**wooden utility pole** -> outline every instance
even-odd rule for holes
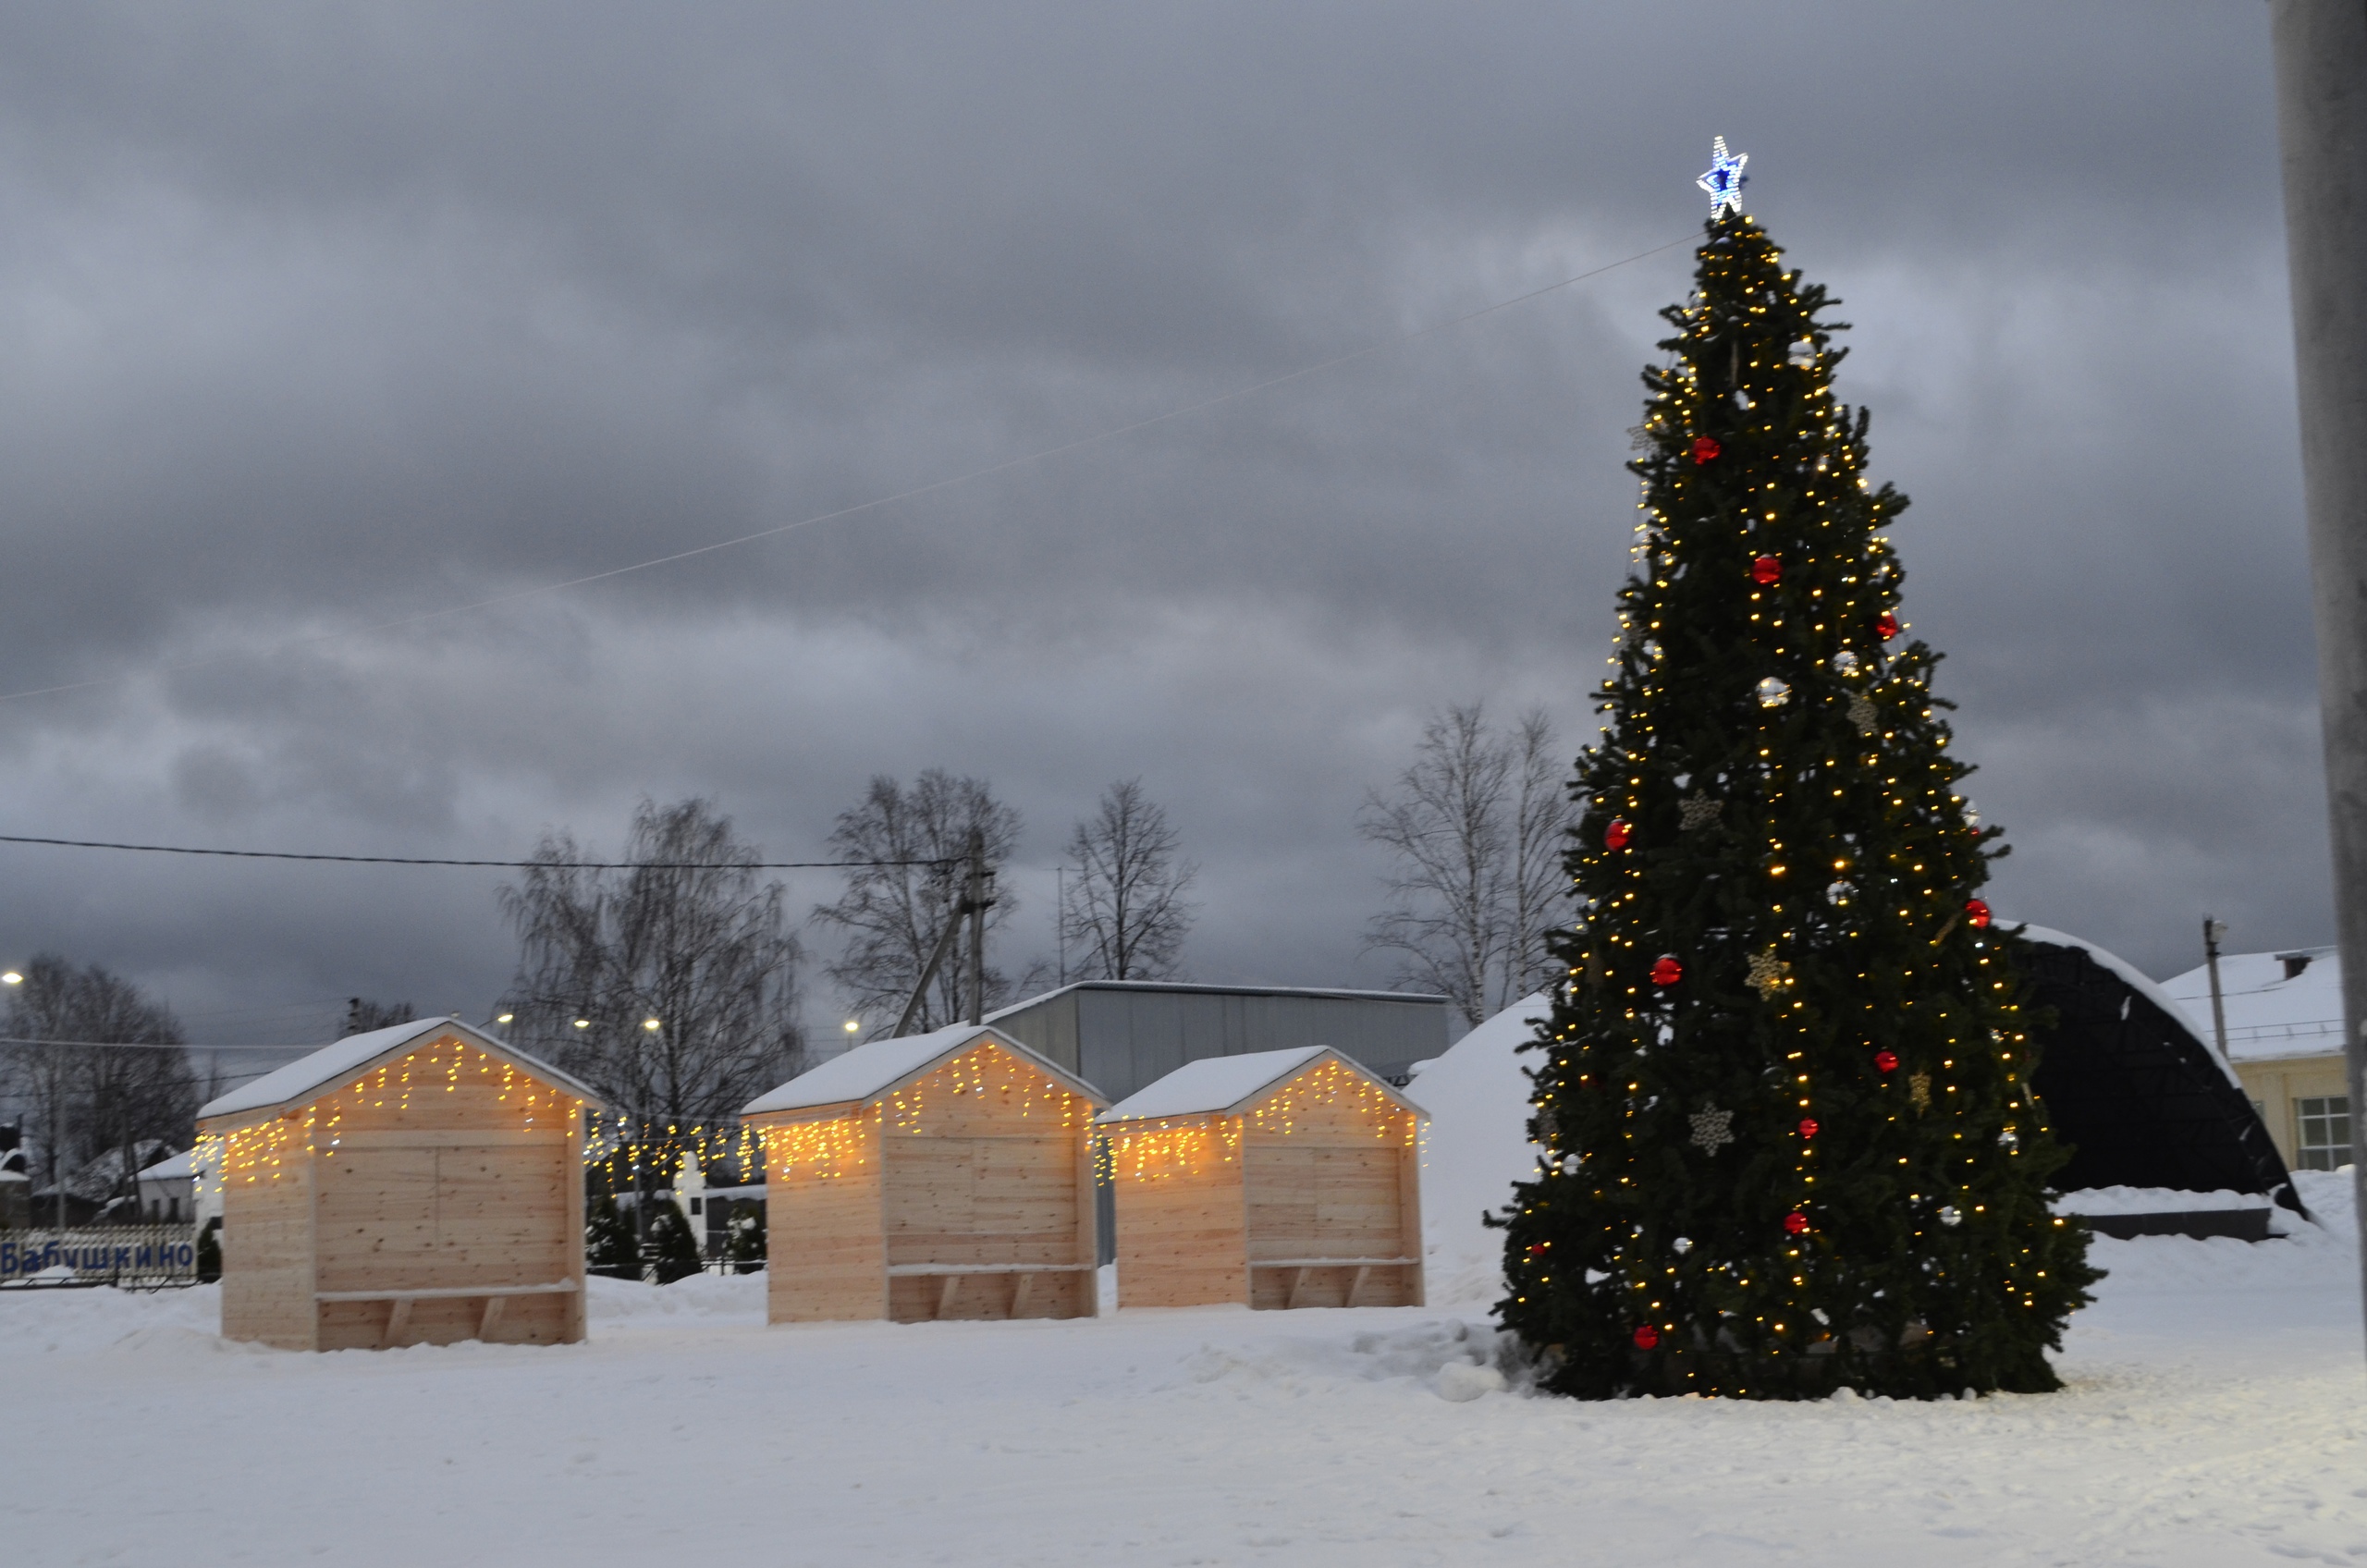
[[[2312,572],[2337,934],[2343,966],[2348,1091],[2354,1120],[2367,1105],[2367,6],[2357,0],[2270,0],[2296,355],[2300,443]],[[2356,1190],[2367,1198],[2367,1162],[2354,1161]],[[2367,1200],[2358,1209],[2367,1228]]]

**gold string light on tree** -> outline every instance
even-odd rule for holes
[[[1978,894],[1999,847],[1955,788],[1965,773],[1930,683],[1938,655],[1908,637],[1898,609],[1904,577],[1889,530],[1907,498],[1868,478],[1867,417],[1834,398],[1834,301],[1793,270],[1739,204],[1744,160],[1720,146],[1704,184],[1714,202],[1691,294],[1667,311],[1669,363],[1647,372],[1639,509],[1609,676],[1598,690],[1606,735],[1582,760],[1576,788],[1588,805],[1567,861],[1579,913],[1552,947],[1566,971],[1539,1038],[1532,1134],[1549,1154],[1508,1216],[1504,1320],[1537,1356],[1545,1387],[1596,1397],[1650,1392],[1805,1396],[1840,1386],[1903,1395],[2055,1386],[2044,1356],[2089,1279],[2081,1234],[2046,1213],[2043,1183],[2061,1160],[2032,1097],[2014,945]],[[1687,1126],[1715,1106],[1723,1138]]]

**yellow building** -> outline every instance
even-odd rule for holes
[[[2283,1158],[2292,1169],[2329,1170],[2352,1163],[2354,1152],[2344,1060],[2340,959],[2333,948],[2319,948],[2285,952],[2225,955],[2219,962],[2226,1052]],[[2166,980],[2163,988],[2182,1006],[2200,1035],[2217,1046],[2208,966]]]

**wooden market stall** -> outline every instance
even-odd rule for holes
[[[990,1026],[954,1026],[926,1035],[870,1042],[831,1060],[752,1102],[742,1114],[765,1141],[768,1320],[1086,1317],[1097,1313],[1091,1119],[1105,1102],[1088,1084]]]
[[[1424,1305],[1418,1170],[1420,1109],[1384,1082],[1326,1046],[1204,1059],[1185,1064],[1099,1117],[1114,1185],[1120,1307],[1240,1303],[1257,1308]]]
[[[214,1100],[200,1110],[199,1135],[211,1144],[223,1215],[222,1334],[288,1349],[362,1348],[473,1339],[526,1343],[574,1342],[584,1339],[583,1111],[595,1096],[583,1084],[454,1018],[415,1021],[340,1040]]]

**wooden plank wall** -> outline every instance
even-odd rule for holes
[[[755,1119],[766,1131],[768,1238],[768,1318],[776,1322],[877,1318],[909,1322],[940,1318],[1071,1317],[1096,1312],[1095,1239],[1088,1142],[1093,1108],[1028,1064],[986,1046],[883,1097],[857,1108]]]
[[[889,1314],[878,1124],[874,1111],[861,1108],[836,1116],[761,1121],[766,1139],[767,1250],[767,1320],[774,1323],[881,1318]],[[827,1159],[785,1163],[783,1152],[801,1127],[817,1132],[827,1122],[839,1136],[840,1152]]]
[[[224,1185],[222,1336],[231,1341],[259,1342],[284,1350],[316,1349],[312,1246],[312,1191],[309,1165],[298,1150],[298,1158],[285,1162],[275,1179],[265,1174],[250,1182],[244,1171],[231,1176]]]
[[[1324,1257],[1420,1257],[1417,1147],[1404,1139],[1405,1112],[1367,1112],[1346,1103],[1296,1107],[1289,1133],[1258,1130],[1253,1119],[1245,1136],[1244,1163],[1247,1191],[1248,1256],[1253,1261]],[[1251,1305],[1262,1308],[1345,1305],[1352,1287],[1358,1305],[1419,1305],[1422,1293],[1419,1264],[1368,1269],[1358,1283],[1356,1269],[1254,1269]]]
[[[581,1119],[574,1098],[455,1037],[444,1036],[332,1087],[305,1108],[300,1123],[313,1153],[298,1157],[308,1176],[301,1244],[310,1348],[360,1348],[384,1344],[396,1309],[392,1300],[313,1304],[311,1292],[481,1288],[574,1282],[573,1292],[508,1298],[489,1336],[505,1342],[570,1342],[584,1335]],[[407,1315],[401,1342],[441,1342],[478,1337],[485,1320],[484,1297],[417,1301]],[[233,1279],[245,1271],[225,1245],[225,1333],[230,1332]],[[242,1191],[235,1176],[226,1188],[226,1239],[238,1222],[227,1204]]]
[[[1073,1317],[1096,1313],[1094,1213],[1079,1175],[1089,1146],[1093,1107],[1026,1063],[987,1046],[916,1081],[892,1097],[884,1122],[884,1211],[889,1265],[945,1268],[975,1263],[999,1271],[964,1277],[949,1292],[942,1275],[906,1276],[890,1280],[889,1316],[899,1322],[938,1318]],[[1049,1265],[1054,1271],[1023,1276],[1013,1267]]]
[[[1115,1179],[1116,1253],[1119,1305],[1122,1308],[1249,1303],[1247,1209],[1243,1164],[1237,1158],[1230,1162],[1204,1158],[1188,1170],[1146,1177],[1120,1169]]]

